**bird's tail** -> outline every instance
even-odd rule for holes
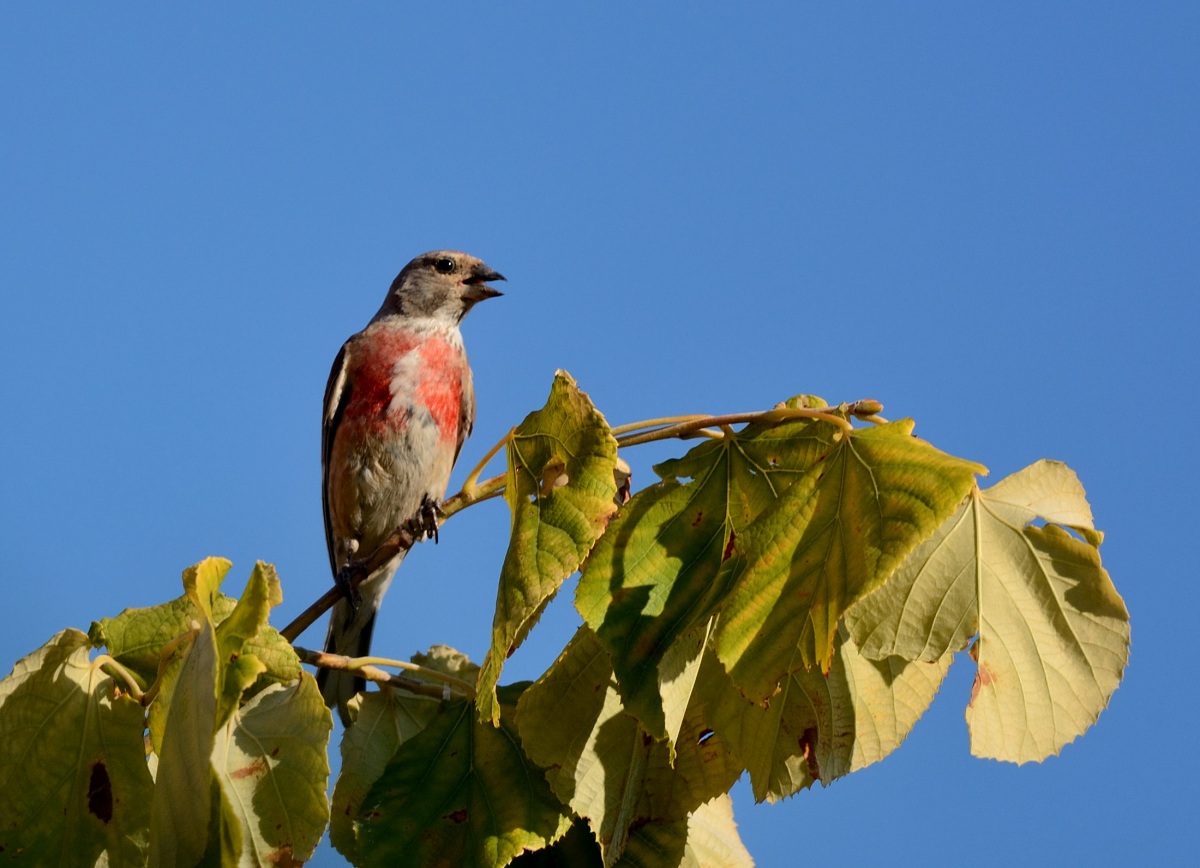
[[[399,560],[394,562],[359,585],[361,599],[354,610],[346,600],[340,600],[332,609],[324,650],[328,653],[352,657],[368,656],[376,616],[384,594],[390,584]],[[349,726],[351,722],[346,704],[366,686],[365,680],[352,672],[321,668],[317,674],[317,683],[326,705],[337,710],[344,725]]]

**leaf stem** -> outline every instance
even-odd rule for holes
[[[717,427],[727,430],[730,425],[757,421],[771,423],[800,418],[817,419],[836,425],[848,433],[854,429],[848,419],[827,410],[804,408],[777,407],[772,410],[711,416],[678,417],[684,421],[640,433],[627,433],[617,437],[619,447],[626,447],[664,439],[685,438],[694,435],[702,429]],[[663,420],[650,420],[650,423],[637,423],[612,430],[615,434],[619,431],[636,431]]]
[[[116,680],[114,673],[125,683],[127,691],[135,699],[141,702],[144,693],[138,680],[135,675],[111,656],[106,654],[96,656],[91,665],[92,669],[102,668],[105,673]]]
[[[514,427],[490,449],[470,472],[462,485],[462,493],[473,500],[478,478],[497,453],[511,441],[516,429]]]
[[[474,700],[475,689],[473,684],[443,672],[406,661],[380,657],[366,657],[354,658],[296,647],[296,652],[303,662],[320,667],[353,672],[367,680],[405,689],[415,693],[441,698],[445,692],[444,688],[428,684],[429,680],[440,682],[461,695]],[[401,669],[418,676],[424,681],[387,672],[379,666],[386,666]]]
[[[683,422],[709,418],[703,414],[687,414],[682,415],[663,417],[631,423],[611,428],[611,433],[616,437],[634,431],[677,424]]]

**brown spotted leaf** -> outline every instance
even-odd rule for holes
[[[11,674],[0,683],[0,851],[20,865],[145,865],[149,842],[150,806],[153,784],[145,760],[143,741],[144,711],[136,700],[117,691],[117,683],[89,663],[89,638],[78,630],[65,630],[40,649],[17,662]]]
[[[294,685],[270,685],[237,710],[217,733],[212,759],[217,775],[243,830],[243,864],[274,865],[306,862],[312,855],[329,819],[329,804],[325,792],[330,771],[326,748],[333,722],[312,676],[305,672]]]

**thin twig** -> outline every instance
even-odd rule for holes
[[[408,551],[418,539],[406,525],[398,528],[387,538],[366,558],[352,562],[346,566],[345,573],[350,590],[355,589],[368,577],[403,551]],[[279,632],[287,642],[292,642],[344,596],[341,586],[334,585]]]
[[[854,429],[847,416],[856,416],[878,424],[882,404],[870,398],[832,408],[796,408],[779,406],[767,411],[710,416],[697,414],[663,417],[631,423],[610,429],[620,448],[672,438],[685,439],[700,436],[719,439],[732,433],[732,425],[751,422],[774,423],[803,418],[825,421],[849,433]],[[470,472],[461,490],[440,504],[438,525],[468,506],[503,494],[507,479],[507,474],[500,474],[479,484],[478,477],[495,455],[513,439],[515,427],[499,441]],[[352,563],[347,567],[350,588],[354,589],[371,574],[401,552],[410,549],[417,539],[408,527],[402,525],[366,558]],[[345,595],[336,584],[279,632],[287,641],[292,642]]]

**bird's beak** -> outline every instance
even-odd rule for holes
[[[484,265],[480,265],[474,268],[471,275],[463,281],[467,288],[463,295],[464,299],[472,303],[502,295],[501,291],[485,284],[490,281],[505,281],[504,276]]]

